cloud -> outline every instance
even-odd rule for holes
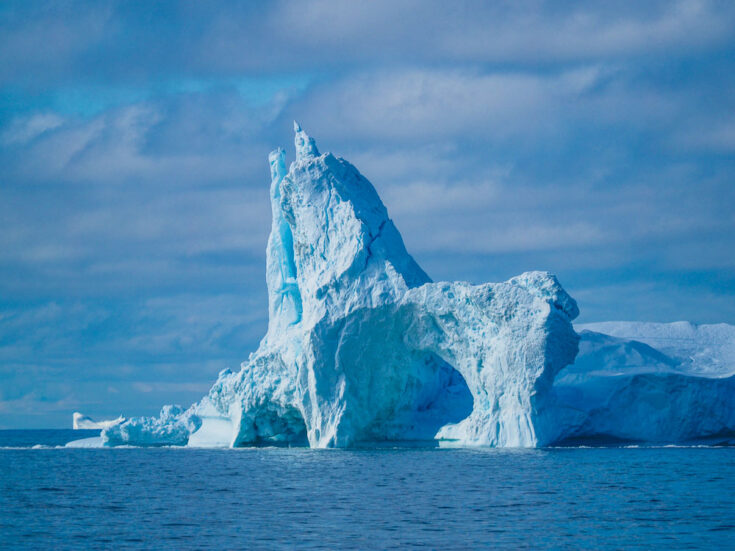
[[[141,102],[110,109],[90,119],[76,118],[62,124],[60,117],[56,117],[55,131],[41,136],[27,147],[20,158],[15,152],[5,156],[9,166],[3,170],[26,181],[46,182],[50,181],[103,184],[150,180],[160,185],[171,183],[178,185],[207,178],[213,181],[242,178],[254,167],[255,155],[248,157],[245,151],[259,148],[267,154],[267,147],[255,141],[264,124],[259,119],[267,106],[254,111],[235,95],[226,96],[194,94],[165,101]],[[5,133],[16,137],[19,131],[12,125]],[[35,120],[41,115],[34,115],[30,120]]]
[[[29,286],[47,293],[57,289],[84,288],[97,290],[126,287],[133,277],[141,284],[166,285],[177,280],[198,278],[201,286],[229,280],[232,286],[252,270],[262,273],[259,264],[248,265],[251,258],[262,260],[269,224],[267,153],[271,146],[264,145],[262,112],[271,106],[250,107],[233,95],[215,93],[195,94],[113,108],[91,118],[67,119],[52,131],[33,140],[0,151],[1,175],[5,184],[0,191],[0,212],[7,226],[0,234],[0,272],[4,271],[8,292],[28,292]]]
[[[673,146],[678,150],[691,150],[709,152],[717,154],[732,154],[735,150],[735,117],[729,117],[729,118],[705,121],[699,121],[697,126],[683,129],[676,135],[672,137]]]
[[[291,109],[308,113],[305,124],[314,120],[316,129],[341,129],[341,133],[363,137],[410,141],[435,141],[448,136],[483,137],[491,141],[521,136],[528,140],[531,128],[538,139],[542,139],[554,131],[564,103],[574,100],[595,84],[597,71],[589,68],[549,76],[530,73],[486,73],[438,70],[382,71],[354,75],[313,90],[303,104],[298,104]]]
[[[200,394],[206,394],[212,385],[212,381],[205,381],[197,383],[188,382],[186,383],[160,382],[136,382],[132,383],[133,388],[142,393],[161,392],[165,393],[188,392],[192,392]]]
[[[531,162],[535,161],[531,155],[554,150],[558,158],[567,160],[573,148],[581,155],[599,155],[617,154],[636,140],[647,140],[643,147],[656,150],[671,149],[671,137],[694,124],[701,124],[731,101],[725,97],[715,103],[704,101],[698,88],[686,83],[673,90],[649,77],[638,67],[597,64],[558,70],[465,70],[429,68],[379,69],[350,73],[312,87],[286,107],[280,121],[297,117],[307,129],[320,136],[320,142],[336,143],[359,158],[369,156],[364,150],[382,144],[381,154],[391,156],[395,147],[452,151],[459,156],[476,155],[482,146],[493,162],[509,164],[506,154],[517,158],[528,155]],[[432,165],[436,161],[421,159]]]
[[[705,289],[699,289],[693,293],[691,287],[684,287],[664,276],[643,281],[603,284],[596,284],[592,286],[581,285],[573,291],[577,301],[587,306],[576,323],[586,323],[600,318],[603,312],[609,311],[611,303],[623,301],[626,307],[626,320],[663,322],[686,321],[697,323],[715,323],[731,319],[735,312],[735,301],[723,299],[721,294]]]
[[[70,2],[59,2],[52,6],[17,2],[9,6],[4,6],[0,23],[0,81],[10,81],[33,85],[36,80],[64,79],[73,60],[86,53],[103,39],[109,29],[111,11],[104,2],[80,9],[80,5],[75,6]]]
[[[57,128],[63,124],[64,120],[62,117],[54,113],[39,113],[29,117],[23,117],[15,120],[11,124],[2,134],[0,141],[5,145],[25,144],[50,130]]]
[[[146,298],[117,300],[107,295],[104,299],[39,303],[3,304],[0,322],[0,426],[66,426],[74,409],[103,418],[107,415],[153,413],[164,403],[176,402],[188,405],[205,393],[220,371],[227,367],[236,369],[249,351],[253,350],[264,331],[267,320],[260,305],[266,302],[263,294],[245,292],[234,295],[198,294],[155,296],[147,294]]]
[[[631,4],[613,6],[595,2],[584,4],[568,10],[553,10],[553,3],[535,3],[532,9],[522,3],[502,6],[489,10],[467,10],[475,23],[462,31],[449,34],[439,42],[450,51],[464,58],[506,60],[510,59],[533,60],[578,60],[626,55],[649,55],[654,52],[703,48],[730,38],[734,13],[729,10],[722,11],[718,3],[696,0],[686,1],[649,3],[645,8]]]
[[[731,39],[735,10],[727,4],[697,0],[623,5],[592,1],[576,7],[559,7],[557,3],[532,1],[491,4],[480,2],[341,2],[334,0],[314,0],[301,2],[273,2],[265,6],[246,3],[229,5],[158,3],[155,10],[118,1],[103,1],[85,5],[66,1],[49,7],[18,4],[5,11],[0,36],[0,82],[47,83],[68,80],[139,81],[170,76],[232,75],[245,72],[270,73],[299,70],[331,71],[362,64],[399,65],[403,63],[452,65],[474,63],[564,63],[635,56],[644,59],[654,54],[675,54],[712,49]]]
[[[97,417],[156,412],[163,402],[190,403],[224,366],[235,368],[257,344],[267,323],[263,254],[270,225],[267,152],[281,145],[291,154],[291,118],[299,119],[321,146],[349,159],[374,183],[412,253],[435,279],[498,281],[532,268],[553,270],[581,305],[583,320],[626,319],[733,321],[735,205],[732,161],[735,9],[720,2],[696,1],[563,5],[553,2],[339,2],[332,0],[207,5],[158,2],[155,7],[105,0],[93,3],[10,3],[0,11],[0,344],[0,425],[68,426],[71,407]]]

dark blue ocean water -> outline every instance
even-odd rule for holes
[[[204,450],[188,449],[11,449],[6,446],[55,445],[80,436],[79,431],[0,431],[0,518],[0,549],[291,549],[470,549],[474,548],[681,549],[735,549],[735,448],[576,448],[520,451],[416,449],[342,450],[273,449]]]

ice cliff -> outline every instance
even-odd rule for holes
[[[295,124],[296,159],[287,167],[283,149],[270,153],[272,228],[268,242],[266,273],[269,302],[268,333],[238,372],[223,371],[207,396],[187,410],[166,406],[158,418],[135,418],[102,431],[106,445],[144,445],[244,446],[267,444],[342,447],[377,441],[437,440],[445,445],[542,446],[567,439],[603,433],[631,437],[645,420],[630,418],[630,404],[646,399],[647,385],[631,372],[627,378],[598,376],[594,368],[595,359],[614,337],[582,335],[582,363],[568,368],[577,355],[579,337],[571,325],[579,309],[552,274],[531,271],[500,284],[434,283],[407,252],[400,235],[372,185],[350,163],[329,153],[321,154],[312,138]],[[675,434],[664,428],[654,434],[675,437],[732,428],[732,414]],[[678,398],[675,406],[687,408],[681,416],[701,405],[709,389]],[[732,398],[723,395],[722,401],[699,413],[732,411]],[[657,392],[666,392],[669,375],[656,375]],[[641,415],[659,406],[640,407]],[[609,429],[627,424],[631,431]]]

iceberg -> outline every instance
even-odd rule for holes
[[[670,443],[704,440],[732,443],[735,435],[735,326],[726,324],[698,325],[686,322],[664,323],[634,322],[604,322],[577,326],[581,337],[578,355],[574,364],[563,369],[554,382],[554,401],[558,410],[553,416],[559,433],[554,439],[559,442],[600,442],[620,440],[653,443]]]
[[[294,122],[296,158],[287,169],[284,149],[270,153],[272,225],[266,251],[269,321],[266,335],[238,372],[223,370],[207,396],[187,409],[166,405],[157,418],[133,418],[101,431],[105,445],[184,445],[205,447],[267,445],[304,446],[319,448],[358,446],[364,443],[420,441],[446,446],[539,447],[580,438],[600,436],[668,441],[725,432],[734,428],[732,382],[702,367],[715,356],[703,356],[697,366],[646,345],[641,330],[638,341],[588,330],[577,333],[571,323],[579,314],[577,305],[551,273],[530,271],[502,283],[433,282],[406,250],[403,240],[372,184],[347,160],[319,151],[314,140]]]
[[[105,445],[168,446],[187,445],[190,435],[201,426],[201,420],[191,411],[186,411],[182,407],[174,405],[166,405],[162,409],[158,418],[148,417],[132,418],[121,424],[111,426],[104,429],[101,435]]]
[[[96,437],[93,437],[75,440],[66,443],[64,447],[69,448],[101,448],[105,446],[105,443],[100,435]]]
[[[108,445],[216,444],[243,445],[308,445],[314,447],[345,447],[373,441],[440,440],[462,444],[501,446],[534,446],[548,441],[549,425],[544,422],[554,375],[575,358],[578,338],[570,322],[578,315],[577,305],[550,273],[530,272],[500,284],[434,283],[406,251],[402,238],[372,184],[350,163],[329,153],[321,154],[313,139],[295,123],[296,158],[287,170],[283,149],[270,153],[272,226],[267,246],[266,274],[269,302],[269,327],[259,347],[237,373],[223,371],[206,398],[185,411],[168,409],[158,418],[133,419],[102,431]]]
[[[123,423],[125,419],[122,415],[115,419],[111,420],[95,421],[91,418],[79,412],[73,412],[73,429],[78,430],[87,429],[85,430],[103,429]]]

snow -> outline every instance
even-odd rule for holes
[[[111,420],[95,421],[91,418],[79,412],[73,412],[73,429],[77,430],[84,429],[102,429],[117,425],[125,421],[125,419],[122,415],[115,419]]]
[[[103,431],[104,444],[219,446],[274,445],[307,445],[318,448],[351,446],[366,442],[439,439],[440,445],[526,447],[543,446],[571,438],[604,435],[612,437],[676,441],[732,428],[733,393],[724,358],[734,342],[730,329],[696,331],[699,341],[660,352],[642,342],[582,331],[579,357],[575,360],[580,340],[571,323],[579,309],[552,274],[531,271],[503,283],[432,282],[405,249],[403,240],[371,183],[344,159],[320,153],[314,140],[295,122],[296,160],[287,168],[283,149],[270,153],[272,226],[265,257],[270,319],[266,335],[238,372],[222,371],[208,395],[188,409],[166,405],[158,418],[135,418]],[[605,328],[612,333],[640,335],[640,341],[662,339],[657,330],[621,324]]]

